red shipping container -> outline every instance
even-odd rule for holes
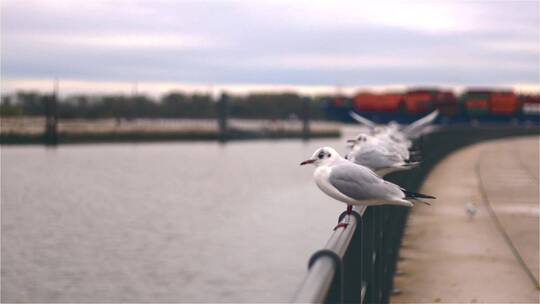
[[[353,102],[353,108],[358,112],[373,112],[377,111],[377,106],[376,108],[377,101],[377,97],[375,94],[369,93],[359,93],[354,97]]]
[[[403,102],[403,97],[401,94],[393,93],[386,93],[388,94],[383,94],[379,96],[377,104],[377,108],[378,112],[385,112],[394,113],[399,112]]]
[[[434,107],[439,110],[441,114],[447,116],[451,116],[455,115],[459,112],[459,108],[456,97],[454,93],[450,91],[439,91],[436,95],[434,102]]]
[[[413,114],[421,114],[429,112],[433,110],[433,92],[427,91],[409,91],[405,96],[404,100],[406,109],[408,113]]]
[[[368,93],[359,93],[354,97],[353,103],[354,109],[358,112],[384,112],[391,113],[398,112],[402,104],[402,95],[395,93],[380,94]]]
[[[490,113],[498,115],[512,115],[518,112],[519,108],[519,100],[513,92],[494,92],[491,96],[489,103]]]
[[[469,99],[465,101],[466,107],[467,109],[472,110],[487,110],[488,108],[488,100],[486,99]]]
[[[540,95],[521,95],[519,99],[521,104],[522,104],[522,110],[524,114],[531,115],[540,115]]]

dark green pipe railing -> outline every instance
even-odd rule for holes
[[[350,219],[344,212],[338,221],[348,221],[349,225],[344,229],[338,229],[332,233],[326,246],[312,255],[306,276],[292,301],[306,303],[388,303],[393,290],[393,278],[396,270],[403,234],[410,208],[390,205],[386,206],[373,206],[365,208],[356,208]],[[441,128],[437,131],[421,138],[413,144],[415,149],[421,152],[422,164],[419,168],[408,171],[396,172],[385,179],[417,192],[427,175],[436,163],[455,150],[482,141],[514,136],[531,135],[538,135],[540,131],[537,127],[512,127],[490,126],[473,127],[467,126],[455,127]],[[438,203],[435,199],[432,208],[437,208]]]

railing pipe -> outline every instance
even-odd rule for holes
[[[358,218],[364,213],[365,208],[361,208],[355,208],[355,212],[358,216],[344,216],[339,223],[348,223],[347,228],[339,228],[333,231],[327,243],[322,250],[317,251],[311,258],[308,267],[308,272],[302,284],[293,301],[303,303],[323,303],[330,293],[337,292],[341,298],[343,293],[342,290],[343,286],[341,279],[335,280],[336,275],[342,276],[341,265],[343,259],[358,225]],[[333,283],[340,286],[332,286]]]

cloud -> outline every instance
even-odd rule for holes
[[[403,29],[427,32],[452,32],[465,30],[467,25],[462,19],[463,15],[457,2],[398,1],[365,2],[359,1],[339,1],[335,2],[319,1],[297,1],[293,3],[280,3],[283,9],[293,5],[294,9],[283,10],[290,13],[290,17],[303,23],[319,24],[325,26],[372,26]],[[299,12],[302,18],[294,18]]]
[[[216,47],[218,45],[216,40],[201,36],[173,33],[100,33],[70,34],[52,33],[54,34],[35,32],[27,32],[25,33],[19,33],[14,37],[10,39],[10,43],[24,47],[30,46],[43,47],[82,49],[86,48],[105,49],[175,49],[179,50],[184,49],[196,49]]]
[[[317,1],[117,1],[8,1],[2,1],[2,78],[7,79],[47,79],[58,77],[75,81],[148,82],[178,83],[253,84],[313,86],[355,85],[424,84],[460,85],[475,84],[533,84],[539,81],[539,29],[538,2],[415,1],[371,3],[354,1],[323,2]]]

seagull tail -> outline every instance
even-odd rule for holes
[[[405,163],[400,165],[392,166],[394,167],[389,167],[375,171],[379,176],[383,177],[389,174],[394,172],[412,169],[416,167],[421,163],[419,162],[408,162],[410,163]]]
[[[414,201],[420,202],[430,206],[432,205],[431,203],[417,198],[415,198]]]
[[[411,169],[417,167],[422,162],[418,162],[418,161],[416,162],[409,162],[403,165],[404,168],[407,169]]]
[[[420,198],[429,199],[435,199],[437,198],[433,196],[420,193],[418,193],[406,190],[403,190],[407,199],[408,198],[419,200]]]
[[[392,204],[397,205],[409,207],[413,207],[415,205],[412,202],[404,199],[400,199],[402,200],[398,200],[392,203]]]

